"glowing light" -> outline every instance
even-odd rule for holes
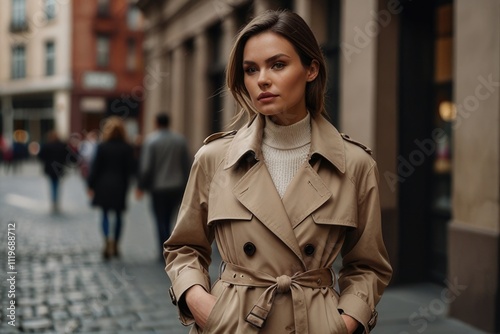
[[[448,101],[444,101],[440,103],[439,108],[439,114],[441,118],[445,121],[449,122],[453,121],[456,117],[457,112],[455,106],[452,102]]]

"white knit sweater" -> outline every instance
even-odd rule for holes
[[[266,119],[266,124],[264,129],[262,149],[264,160],[276,188],[282,199],[287,188],[294,176],[301,166],[307,159],[309,153],[311,142],[311,137],[310,114],[308,113],[306,117],[297,123],[287,126],[282,126],[275,124],[268,116]]]

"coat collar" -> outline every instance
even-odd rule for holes
[[[332,125],[321,115],[311,119],[311,151],[310,158],[316,154],[320,155],[327,160],[338,169],[341,173],[345,173],[345,153],[343,140],[336,128]],[[261,160],[262,135],[266,120],[263,115],[256,115],[251,119],[249,123],[240,129],[235,136],[227,152],[226,160],[224,169],[230,168],[240,160],[243,156],[249,152],[253,152],[256,160]]]

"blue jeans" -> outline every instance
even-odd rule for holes
[[[115,211],[115,220],[114,239],[117,243],[118,242],[121,235],[122,221],[122,212],[120,211]],[[108,210],[103,208],[102,213],[102,225],[103,233],[106,239],[109,239],[110,233],[110,221],[108,215]]]
[[[59,178],[55,177],[50,177],[51,192],[51,196],[52,204],[55,205],[58,203],[59,182]]]
[[[160,254],[163,258],[163,244],[170,236],[171,221],[174,213],[178,207],[182,198],[184,189],[171,189],[173,190],[156,191],[152,192],[152,205],[158,232]]]

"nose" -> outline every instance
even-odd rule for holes
[[[259,72],[258,83],[259,87],[261,88],[270,86],[270,80],[268,74],[266,70],[262,70]]]

